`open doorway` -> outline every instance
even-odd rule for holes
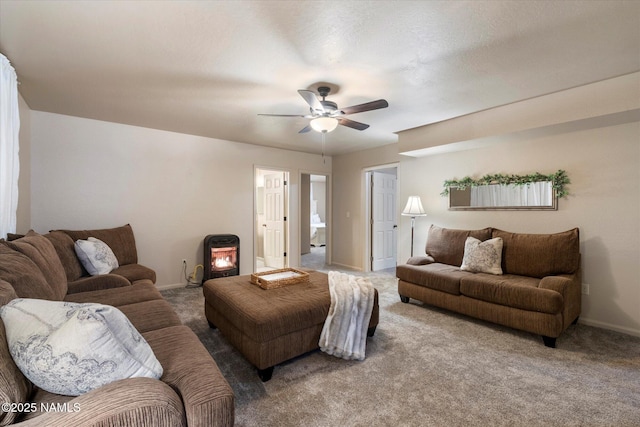
[[[289,175],[288,171],[256,168],[255,173],[255,255],[255,272],[286,268],[289,264],[287,254],[289,230],[288,216],[289,206],[289,196],[288,183]]]
[[[329,211],[328,184],[328,176],[324,175],[305,173],[301,173],[301,211],[301,217],[300,221],[301,227],[301,254],[300,263],[301,267],[313,269],[323,269],[328,262],[328,215]]]
[[[365,171],[366,195],[366,215],[367,219],[366,238],[366,254],[365,271],[377,271],[396,267],[397,261],[397,165],[387,165]]]

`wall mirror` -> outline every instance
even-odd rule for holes
[[[570,182],[564,171],[559,171],[551,175],[542,175],[538,173],[530,175],[487,175],[477,180],[467,177],[461,180],[445,181],[445,189],[441,195],[449,197],[449,210],[558,210],[558,198],[568,195],[564,185]]]

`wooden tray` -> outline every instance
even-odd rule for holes
[[[309,282],[309,273],[291,268],[286,268],[284,269],[272,270],[259,273],[255,273],[251,274],[251,283],[259,286],[264,289],[274,289],[290,285]]]

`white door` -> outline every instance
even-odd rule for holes
[[[372,264],[371,269],[375,271],[383,269],[395,267],[396,263],[397,223],[396,200],[396,187],[397,179],[395,175],[378,172],[373,172],[372,193]]]
[[[265,217],[264,230],[264,254],[265,266],[276,269],[285,268],[285,262],[285,185],[284,172],[268,174],[264,176]]]

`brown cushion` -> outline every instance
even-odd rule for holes
[[[32,230],[23,237],[14,241],[6,243],[9,247],[29,257],[38,267],[49,284],[54,293],[53,300],[62,300],[67,292],[67,277],[63,266],[53,245],[48,239]]]
[[[142,333],[163,328],[182,325],[180,319],[169,303],[163,299],[158,299],[132,304],[123,305],[117,308],[124,313],[127,318],[141,334]]]
[[[21,372],[15,364],[11,356],[8,348],[5,329],[2,320],[0,320],[0,359],[3,363],[0,363],[0,402],[5,403],[25,403],[31,391],[31,384]],[[14,422],[19,413],[10,411],[0,411],[0,425],[8,425]],[[0,282],[0,289],[3,283],[7,286],[7,282]]]
[[[68,282],[75,281],[86,274],[76,254],[74,247],[74,241],[70,236],[63,232],[59,231],[53,231],[44,235],[53,245],[64,268]]]
[[[134,235],[131,226],[128,224],[123,226],[109,229],[83,230],[59,230],[69,235],[74,241],[79,240],[85,240],[89,237],[93,237],[101,240],[109,246],[114,253],[118,261],[119,265],[135,264],[138,262],[137,253]]]
[[[68,294],[72,294],[82,292],[88,292],[114,288],[130,286],[131,282],[122,276],[114,274],[106,274],[100,275],[83,277],[72,282],[68,282]]]
[[[119,275],[124,277],[132,283],[139,280],[148,279],[154,284],[156,280],[156,275],[155,271],[145,266],[138,264],[128,264],[120,266],[111,272],[111,274]]]
[[[578,228],[554,234],[532,234],[514,233],[493,229],[493,237],[501,237],[503,241],[503,251],[502,268],[504,273],[541,278],[546,276],[562,274],[572,274],[578,270],[580,262],[579,232]]]
[[[98,303],[115,306],[115,307],[163,298],[155,285],[150,283],[146,284],[139,284],[114,288],[70,294],[66,296],[65,301],[84,303]]]
[[[5,281],[11,284],[17,296],[23,298],[37,298],[42,299],[55,300],[55,293],[38,267],[29,257],[17,251],[10,248],[5,243],[0,245],[0,279]]]
[[[455,295],[460,295],[460,279],[465,276],[473,274],[472,273],[463,271],[458,267],[440,263],[434,263],[423,265],[398,265],[396,268],[396,276],[401,280],[425,287],[449,293]]]
[[[436,262],[457,266],[461,266],[464,253],[464,248],[467,237],[473,237],[481,241],[491,238],[491,228],[487,228],[478,230],[463,230],[442,228],[431,224],[426,245],[426,253],[433,258]]]
[[[18,297],[12,285],[8,282],[0,279],[0,307],[8,303],[14,299]]]
[[[509,275],[498,276],[484,273],[477,273],[460,279],[460,292],[464,295],[476,299],[525,310],[554,314],[562,312],[563,307],[563,296],[554,290],[538,288],[540,280],[532,277]]]

